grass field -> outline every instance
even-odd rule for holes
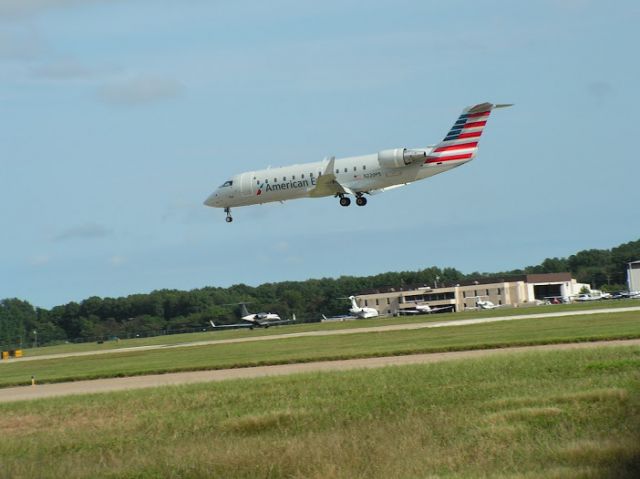
[[[165,344],[169,345],[216,339],[228,339],[241,337],[271,335],[288,333],[372,327],[396,324],[407,324],[420,322],[443,321],[504,316],[509,315],[523,315],[544,313],[561,312],[640,306],[640,301],[634,300],[617,300],[582,303],[513,308],[500,308],[493,310],[467,311],[450,314],[446,313],[442,314],[396,317],[387,317],[353,321],[318,323],[306,323],[263,329],[257,328],[252,331],[245,329],[212,331],[207,324],[203,325],[204,332],[182,334],[164,335],[147,338],[124,339],[117,341],[105,341],[102,345],[95,342],[79,343],[68,343],[36,348],[25,348],[24,352],[26,356],[31,356],[90,351],[98,351],[121,348]]]
[[[640,477],[640,347],[537,353],[527,353],[439,364],[225,382],[6,404],[0,404],[0,477],[23,478],[84,478],[107,477],[130,478],[366,478],[635,478]]]
[[[29,384],[33,374],[40,383],[206,369],[214,369],[323,360],[486,348],[507,346],[640,337],[640,312],[622,312],[597,315],[523,320],[431,329],[354,334],[335,336],[290,338],[254,342],[128,352],[72,358],[64,358],[25,362],[18,361],[0,365],[0,387]]]

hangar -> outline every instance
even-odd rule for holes
[[[402,310],[415,308],[415,304],[427,304],[432,307],[451,306],[453,311],[461,311],[475,307],[478,296],[497,305],[516,307],[529,304],[534,304],[552,297],[565,298],[577,295],[583,287],[590,287],[586,284],[578,283],[568,273],[528,274],[511,276],[484,278],[462,281],[454,285],[445,285],[438,287],[422,286],[418,287],[386,288],[362,292],[355,297],[361,306],[376,308],[381,315],[393,315],[402,314]],[[640,273],[640,261],[638,265]]]
[[[640,291],[640,260],[628,263],[627,277],[628,287],[630,292]]]

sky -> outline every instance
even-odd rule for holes
[[[45,308],[94,296],[115,297],[167,288],[186,289],[416,270],[433,266],[454,267],[463,272],[510,270],[590,248],[608,248],[640,238],[639,156],[634,145],[636,114],[640,106],[640,63],[638,59],[640,5],[637,1],[543,0],[534,2],[389,0],[378,1],[328,0],[217,1],[207,0],[0,0],[0,298],[16,297]],[[439,142],[464,107],[485,101],[516,106],[492,113],[475,160],[449,172],[370,198],[367,207],[340,207],[335,198],[310,199],[233,209],[234,223],[226,224],[223,211],[201,204],[214,189],[237,172],[370,153],[389,148],[421,146]]]

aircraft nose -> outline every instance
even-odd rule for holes
[[[204,202],[204,205],[212,207],[218,206],[219,200],[219,195],[217,191],[215,191],[211,194],[210,194]]]

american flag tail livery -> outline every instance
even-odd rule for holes
[[[443,140],[434,147],[428,154],[424,163],[434,163],[438,164],[453,161],[462,163],[473,159],[477,151],[479,139],[486,124],[490,114],[493,109],[507,107],[513,104],[499,104],[483,103],[477,105],[465,108]]]

